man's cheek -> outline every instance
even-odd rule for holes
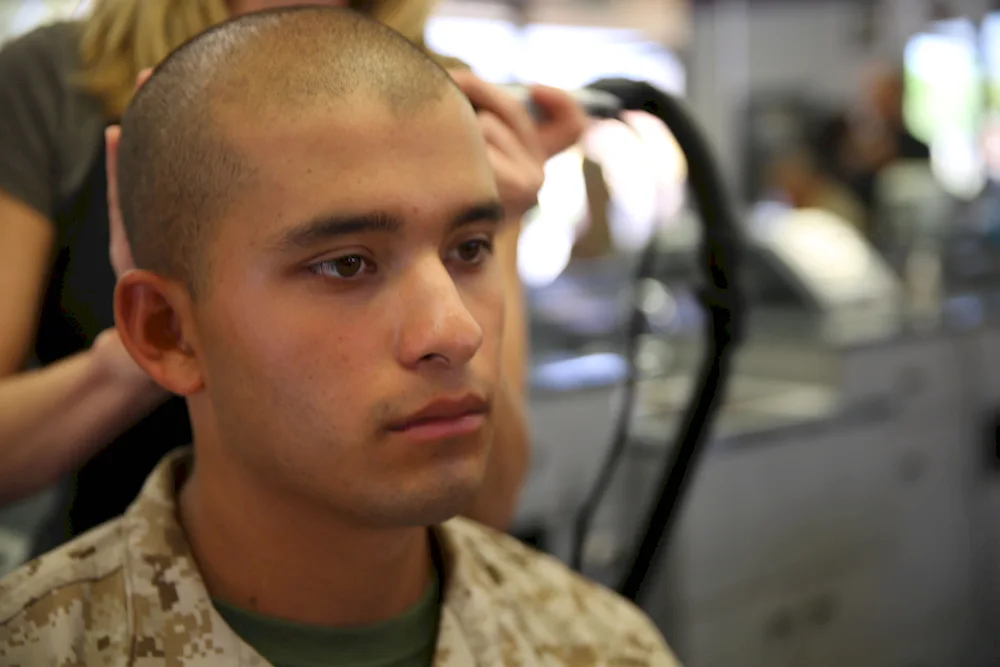
[[[481,325],[483,329],[483,340],[481,352],[489,357],[493,361],[498,362],[502,355],[504,337],[506,333],[503,312],[503,306],[501,301],[493,310],[488,318],[484,323],[481,319]]]

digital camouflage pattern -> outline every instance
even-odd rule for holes
[[[164,460],[149,479],[127,514],[24,566],[0,582],[0,667],[216,667],[229,666],[264,667],[269,664],[227,626],[214,608],[197,569],[176,514],[175,492],[191,458],[183,451]],[[676,663],[657,630],[634,606],[607,590],[578,577],[554,559],[468,520],[454,519],[437,529],[446,564],[445,589],[435,667],[507,666],[514,667],[676,667]]]

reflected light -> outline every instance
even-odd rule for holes
[[[561,217],[572,219],[571,225],[575,227],[587,211],[587,195],[586,186],[582,171],[583,153],[578,149],[574,148],[553,157],[545,165],[545,182],[538,195],[539,207],[549,216],[559,213]]]
[[[669,295],[664,285],[658,281],[653,279],[645,279],[640,287],[640,291],[641,297],[639,301],[639,307],[647,316],[658,312],[667,307],[670,302]]]
[[[460,58],[483,78],[499,83],[532,82],[567,89],[581,88],[597,79],[622,76],[647,81],[668,92],[682,94],[686,86],[684,67],[676,56],[641,31],[565,25],[532,25],[522,28],[506,19],[436,16],[429,21],[426,32],[427,45],[436,52]]]
[[[509,83],[515,80],[516,57],[521,51],[518,30],[512,23],[500,20],[448,17],[435,17],[429,21],[426,30],[427,45],[436,52],[459,58],[468,65],[483,79],[497,83]]]
[[[987,183],[987,166],[983,155],[978,149],[975,138],[959,131],[953,131],[938,135],[930,144],[931,154],[931,169],[936,179],[945,191],[955,197],[969,201],[981,194]]]
[[[625,116],[628,125],[615,121],[604,121],[595,125],[585,139],[588,153],[603,167],[604,175],[613,200],[614,212],[611,222],[611,231],[616,247],[628,251],[638,250],[645,245],[663,222],[674,218],[683,207],[686,172],[686,162],[674,138],[658,119],[643,112],[631,112]]]
[[[622,356],[608,353],[590,355],[542,364],[533,372],[533,383],[540,384],[552,389],[564,389],[579,388],[583,386],[613,384],[622,380],[628,375],[628,364]]]
[[[88,10],[93,0],[14,0],[15,8],[6,12],[0,11],[0,43],[27,33],[42,25],[53,21],[81,15]]]
[[[636,30],[600,28],[594,27],[535,24],[527,27],[524,32],[523,58],[516,72],[519,79],[567,89],[580,88],[600,78],[623,77],[644,80],[668,92],[681,94],[686,86],[683,64],[667,49]]]
[[[563,228],[534,221],[523,230],[518,242],[518,267],[521,278],[528,287],[535,288],[545,287],[557,279],[568,265],[571,257],[575,235]]]
[[[904,102],[904,117],[907,125],[914,136],[931,144],[939,133],[958,130],[974,135],[979,117],[983,95],[978,49],[974,39],[951,31],[946,34],[918,34],[911,38],[905,47],[906,95]]]
[[[634,248],[642,245],[648,237],[656,217],[656,177],[649,154],[634,130],[620,122],[610,121],[597,124],[586,138],[587,151],[603,168],[604,177],[611,195],[614,213],[611,220],[611,233],[617,248]]]
[[[538,288],[548,285],[561,275],[569,264],[580,224],[586,219],[588,202],[586,188],[582,170],[583,153],[576,148],[553,157],[546,165],[544,184],[538,195],[538,206],[528,217],[518,243],[518,267],[522,280],[530,287]]]
[[[45,22],[53,18],[55,13],[52,8],[46,6],[42,0],[36,0],[32,2],[24,2],[21,6],[15,13],[11,22],[6,28],[4,38],[20,35],[26,33]]]
[[[787,255],[816,278],[830,286],[853,283],[865,271],[868,261],[868,253],[857,233],[843,220],[829,212],[813,209],[803,209],[792,212],[788,217],[779,243],[786,248]]]

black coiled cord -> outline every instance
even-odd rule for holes
[[[588,87],[615,95],[621,101],[624,110],[641,110],[656,116],[671,131],[687,160],[689,178],[703,230],[700,254],[704,283],[701,287],[701,299],[708,313],[706,354],[693,387],[690,403],[685,410],[676,445],[670,450],[674,461],[664,469],[659,485],[659,496],[647,516],[644,530],[632,549],[627,573],[618,587],[619,592],[628,599],[637,601],[644,582],[653,570],[660,547],[673,526],[682,497],[707,435],[707,429],[717,410],[729,376],[731,357],[743,334],[746,303],[736,284],[742,254],[742,237],[720,173],[698,126],[677,100],[647,83],[609,78]],[[638,341],[646,321],[639,302],[644,279],[652,276],[657,253],[655,237],[643,251],[635,276],[634,291],[635,302],[629,323],[626,352],[629,370],[613,441],[594,485],[576,518],[571,565],[579,571],[582,567],[583,551],[594,515],[620,462],[628,441],[638,378]]]

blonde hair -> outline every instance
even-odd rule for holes
[[[120,119],[134,93],[137,75],[145,69],[155,67],[174,49],[205,30],[229,18],[226,0],[95,0],[88,16],[84,21],[80,50],[82,65],[78,83],[101,101],[110,119]],[[366,13],[399,32],[423,48],[425,27],[436,0],[351,0],[351,6]]]

